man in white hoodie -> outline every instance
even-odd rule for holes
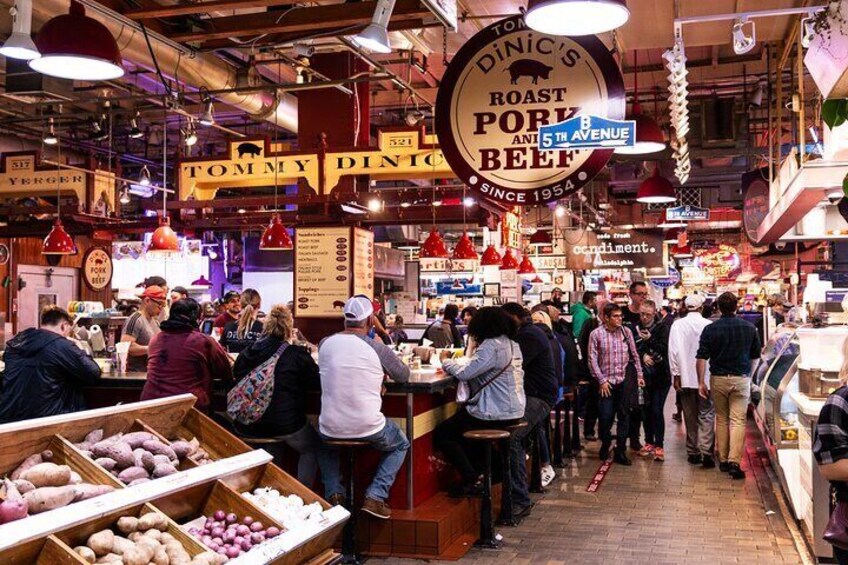
[[[715,468],[714,450],[715,432],[715,408],[711,397],[705,399],[699,396],[699,386],[696,368],[696,356],[702,331],[712,322],[702,316],[702,309],[705,299],[703,295],[693,294],[686,297],[684,303],[688,314],[672,324],[669,341],[668,357],[675,390],[679,391],[686,431],[686,446],[689,463],[707,468]],[[707,367],[704,384],[709,388],[709,368]]]

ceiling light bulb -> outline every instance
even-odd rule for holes
[[[566,213],[566,208],[562,205],[557,205],[555,208],[555,216],[559,218],[565,217]]]
[[[405,201],[400,204],[401,208],[407,208],[411,206],[411,203],[407,201]]]
[[[392,51],[388,36],[388,32],[387,27],[390,20],[395,4],[395,0],[378,0],[371,22],[365,29],[352,38],[355,43],[363,48],[376,53],[386,54]]]
[[[186,146],[191,147],[197,143],[198,139],[193,123],[190,121],[188,126],[184,129],[182,131],[184,138],[184,142]]]
[[[54,125],[54,121],[52,117],[49,120],[49,125],[47,134],[43,137],[43,143],[47,145],[58,145],[59,140],[55,133]]]
[[[527,26],[539,32],[553,35],[566,36],[575,36],[594,35],[613,30],[622,26],[628,21],[630,13],[624,0],[529,0],[527,10],[524,18]]]
[[[124,184],[120,194],[119,200],[121,204],[126,204],[130,203],[130,195],[128,185]]]
[[[810,45],[816,34],[815,23],[816,12],[815,11],[809,13],[807,17],[803,18],[801,24],[801,29],[803,34],[801,38],[801,44],[803,48],[809,48]]]
[[[442,201],[438,199],[432,201],[432,206],[436,207],[440,207],[442,205]]]
[[[3,44],[0,48],[0,54],[9,58],[24,60],[32,60],[41,56],[41,54],[33,41],[31,37],[32,5],[32,0],[17,0],[13,8],[10,9],[10,13],[13,17],[12,33]]]
[[[845,195],[842,189],[840,188],[838,189],[834,189],[828,192],[827,199],[831,201],[838,201],[842,199]]]
[[[130,129],[128,133],[128,137],[134,139],[139,139],[144,137],[144,133],[138,126],[137,120],[135,117],[130,120]]]
[[[368,201],[368,210],[373,213],[377,213],[381,211],[383,207],[383,204],[381,200],[377,198],[373,198]]]
[[[747,53],[755,47],[756,43],[755,21],[744,18],[737,19],[732,28],[732,35],[733,47],[735,54],[740,55]],[[748,24],[750,24],[750,35],[746,35],[744,28]]]
[[[463,200],[463,204],[466,208],[471,207],[476,203],[473,197],[465,197]]]
[[[140,172],[138,181],[140,185],[145,186],[149,186],[151,183],[151,176],[149,170],[146,165],[142,167]]]
[[[215,123],[213,102],[211,97],[208,97],[204,103],[204,108],[201,114],[198,119],[199,123],[204,126],[213,126]]]

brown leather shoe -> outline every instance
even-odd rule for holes
[[[391,517],[391,508],[384,502],[366,497],[362,506],[362,510],[375,517],[381,519],[386,520]]]

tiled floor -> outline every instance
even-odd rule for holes
[[[599,465],[597,457],[598,442],[590,443],[582,456],[563,469],[544,495],[536,495],[536,506],[531,516],[516,528],[498,528],[504,539],[504,547],[497,551],[472,549],[459,563],[477,564],[548,565],[618,563],[639,564],[801,564],[802,560],[780,512],[764,462],[768,464],[754,422],[749,422],[747,455],[742,467],[749,473],[745,481],[733,481],[717,470],[704,470],[686,463],[683,426],[668,420],[666,444],[666,460],[663,464],[641,459],[633,453],[634,464],[630,468],[613,465],[597,493],[586,493],[586,487]],[[415,560],[390,558],[368,560],[386,565],[415,564]]]

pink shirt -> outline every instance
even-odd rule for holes
[[[592,376],[602,384],[608,382],[612,385],[617,385],[625,380],[626,368],[628,362],[632,359],[639,378],[642,378],[642,369],[632,332],[625,327],[621,327],[614,331],[608,330],[605,324],[592,331],[589,341],[589,365]]]

